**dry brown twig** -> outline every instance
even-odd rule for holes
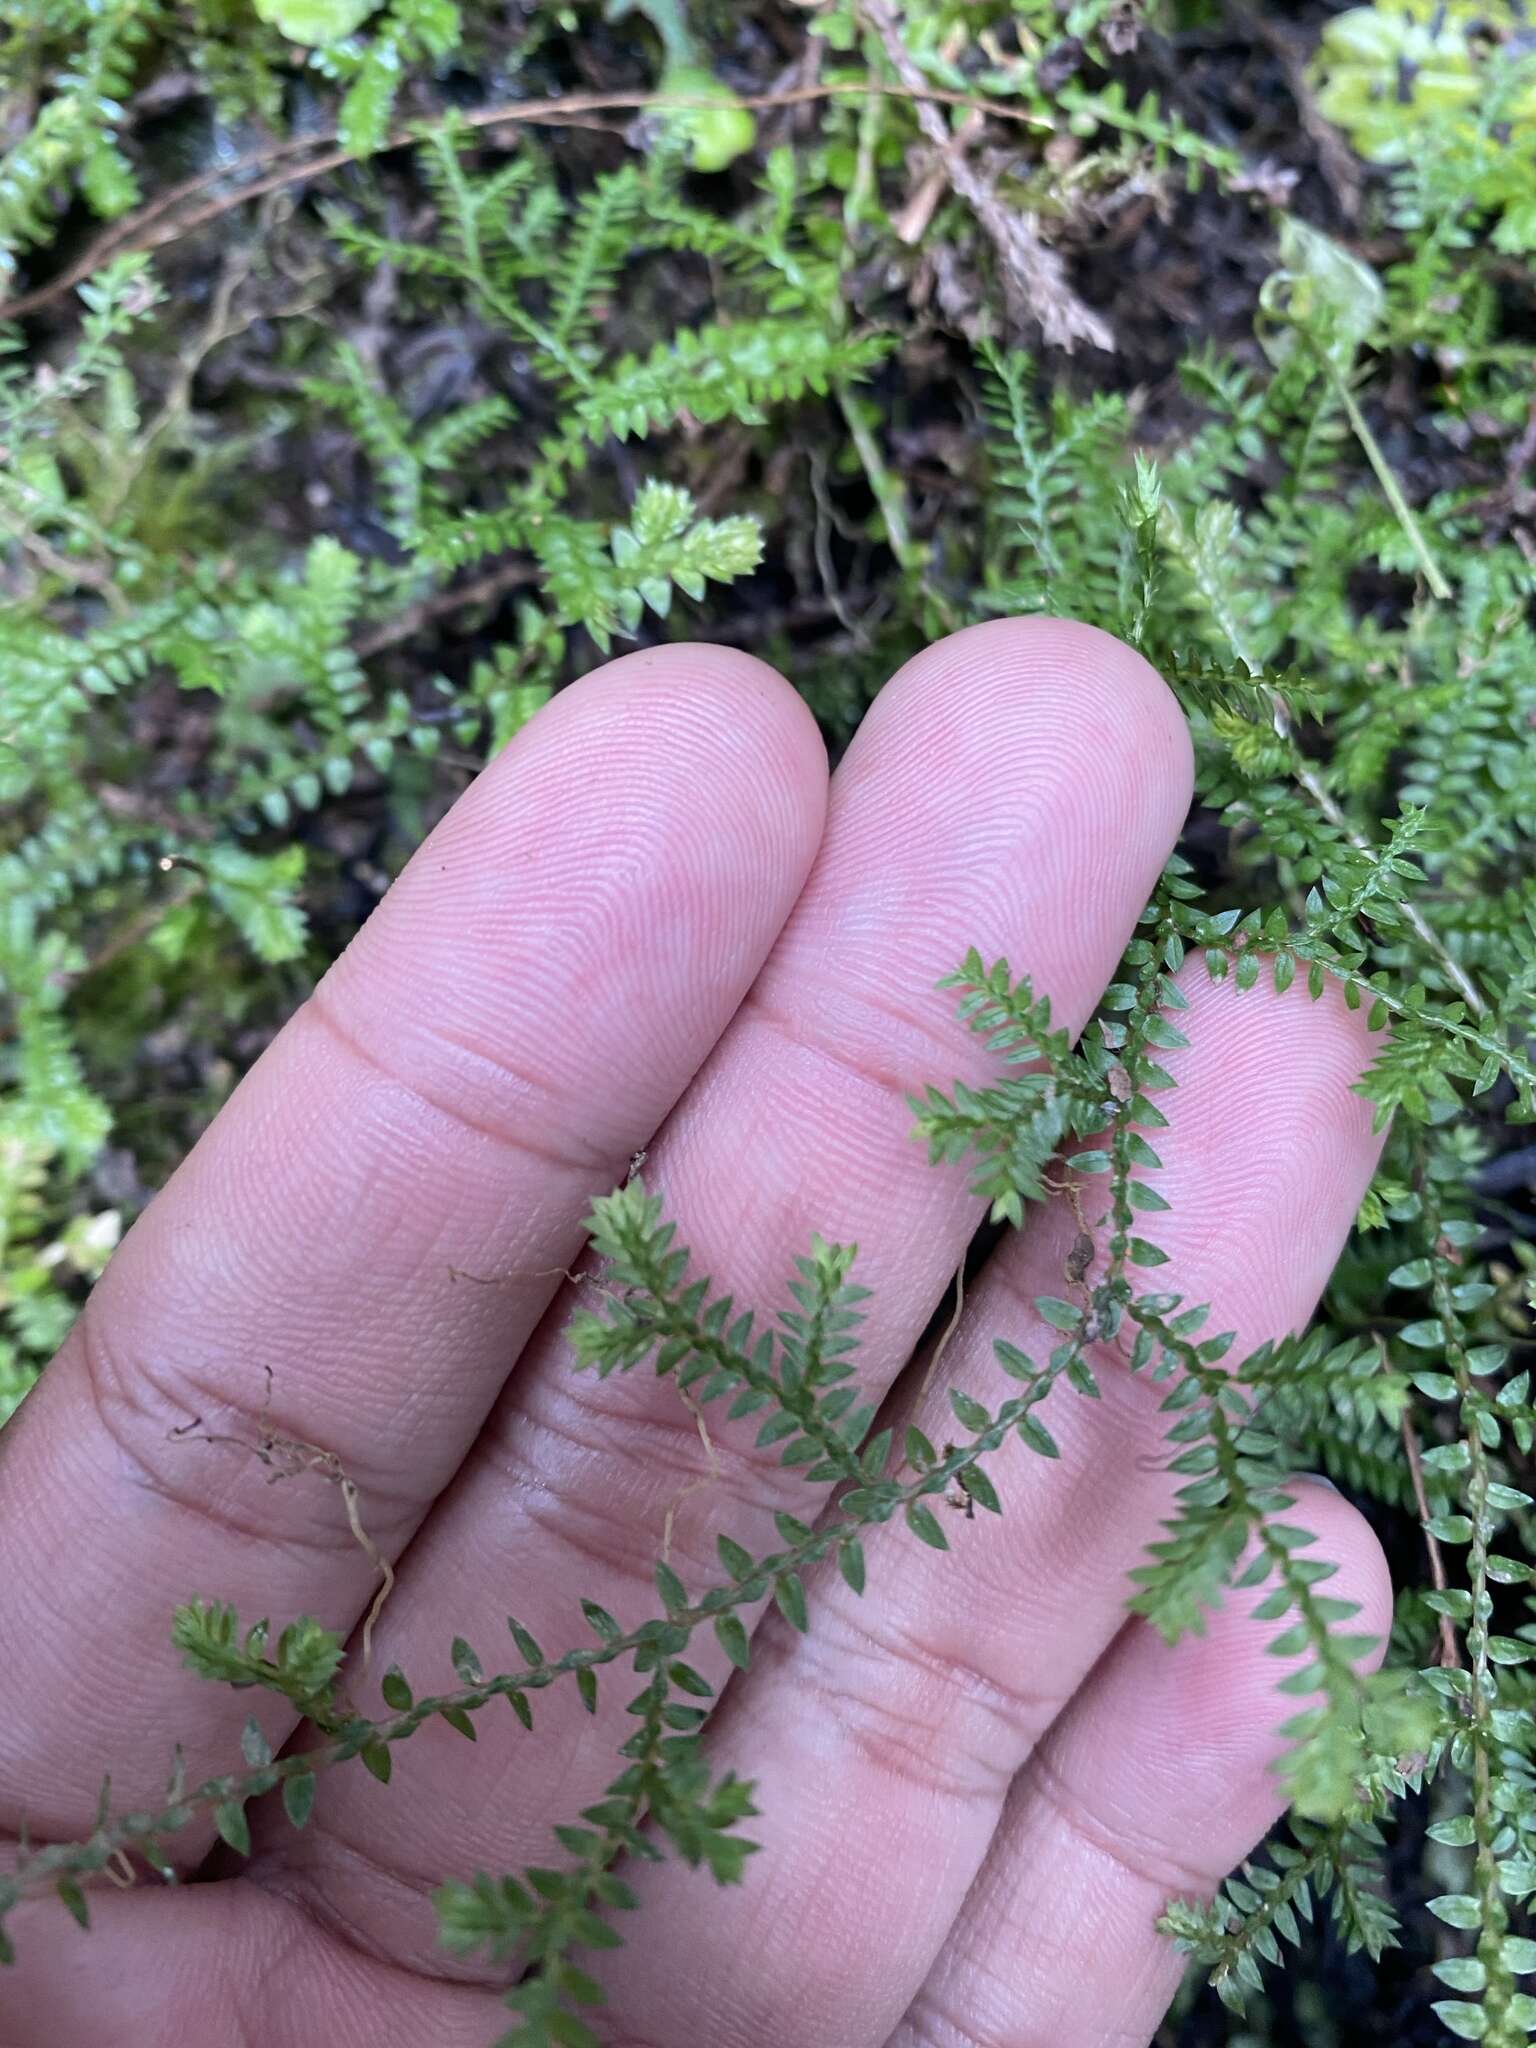
[[[492,604],[512,590],[536,581],[537,571],[531,561],[515,560],[502,562],[482,576],[416,602],[353,642],[353,652],[363,660],[413,637],[425,627],[455,613],[482,604]]]
[[[670,1563],[675,1522],[678,1513],[687,1500],[717,1483],[721,1475],[719,1459],[701,1407],[690,1391],[674,1380],[678,1395],[694,1418],[707,1463],[707,1472],[682,1486],[667,1505],[663,1521],[661,1548],[661,1558],[664,1563]]]
[[[1346,221],[1352,224],[1358,219],[1363,193],[1363,176],[1360,161],[1344,141],[1338,129],[1321,114],[1307,75],[1307,70],[1288,24],[1270,18],[1263,6],[1240,9],[1240,22],[1276,57],[1306,133],[1316,148],[1318,164]]]
[[[1116,347],[1113,334],[1102,318],[1084,303],[1069,283],[1063,259],[1040,237],[1032,217],[1009,207],[965,155],[963,135],[953,135],[932,101],[943,96],[932,93],[901,38],[897,14],[887,0],[863,0],[863,11],[880,40],[894,69],[913,97],[920,126],[939,152],[939,161],[953,190],[970,208],[996,248],[1005,279],[1048,344],[1071,352],[1081,341],[1110,352]]]
[[[0,319],[16,320],[45,309],[120,254],[149,252],[177,240],[255,198],[359,160],[359,153],[338,145],[336,130],[278,139],[167,189],[154,200],[108,227],[75,262],[41,286],[0,302]],[[691,109],[718,110],[719,102],[692,95],[653,93],[591,94],[512,102],[457,113],[463,128],[480,131],[539,125],[560,126],[605,113],[685,112]],[[869,79],[824,81],[741,98],[739,105],[752,112],[872,94],[978,110],[1001,120],[1038,129],[1053,126],[1038,114],[1002,103],[929,85],[918,73],[916,86]],[[426,123],[416,122],[392,130],[374,155],[383,155],[419,142]],[[216,187],[256,170],[267,174],[233,191],[218,193]],[[184,214],[181,209],[206,196],[206,203]]]
[[[1426,1525],[1432,1519],[1424,1482],[1421,1446],[1411,1416],[1405,1411],[1401,1425],[1401,1435],[1410,1472],[1415,1503],[1421,1525]],[[1454,1625],[1449,1615],[1441,1614],[1439,1618],[1439,1662],[1443,1668],[1457,1670],[1462,1668]],[[1424,1538],[1433,1586],[1437,1592],[1444,1593],[1449,1585],[1439,1541],[1424,1526]]]
[[[199,1417],[168,1432],[172,1441],[199,1442],[242,1449],[268,1468],[270,1483],[311,1473],[318,1474],[338,1487],[351,1535],[381,1579],[365,1617],[362,1630],[360,1676],[366,1677],[371,1660],[373,1630],[396,1580],[392,1564],[366,1530],[361,1517],[359,1488],[348,1474],[338,1454],[305,1440],[284,1436],[267,1425],[273,1386],[272,1368],[266,1366],[266,1395],[261,1412],[259,1432],[255,1443],[236,1435],[205,1430]]]
[[[898,239],[908,246],[914,246],[922,240],[940,201],[951,181],[948,159],[941,154],[922,174],[903,206],[892,219],[892,228]],[[973,111],[965,119],[953,137],[953,148],[960,152],[981,134],[985,124],[984,117]]]
[[[72,586],[93,590],[103,597],[119,617],[129,610],[128,602],[109,570],[84,559],[66,555],[56,548],[40,533],[24,528],[20,522],[7,517],[0,521],[0,526],[26,553],[40,570]]]
[[[917,1406],[921,1406],[929,1394],[942,1359],[956,1333],[963,1312],[965,1297],[965,1269],[963,1261],[955,1275],[955,1303],[951,1317],[927,1365],[920,1388]]]

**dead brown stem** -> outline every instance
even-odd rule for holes
[[[902,40],[898,19],[888,0],[863,0],[863,10],[897,73],[915,101],[918,122],[938,152],[940,162],[954,191],[969,206],[996,249],[1005,276],[1048,344],[1070,351],[1081,341],[1107,351],[1116,346],[1108,325],[1082,301],[1069,283],[1062,257],[1040,237],[1032,218],[1005,205],[993,185],[967,159],[962,138],[952,134],[935,105],[921,73]]]
[[[171,1440],[199,1442],[242,1449],[267,1467],[272,1482],[315,1472],[338,1487],[352,1537],[381,1579],[363,1622],[360,1673],[365,1677],[370,1666],[373,1629],[396,1580],[392,1564],[368,1533],[361,1518],[359,1489],[344,1468],[338,1454],[305,1440],[284,1436],[267,1427],[273,1384],[272,1368],[266,1367],[267,1386],[257,1440],[205,1430],[199,1417],[170,1431]]]
[[[76,261],[46,283],[0,303],[0,319],[17,320],[46,308],[121,253],[147,252],[180,239],[256,197],[358,160],[358,152],[337,146],[335,130],[276,140],[175,186],[105,230]],[[559,126],[601,113],[686,111],[691,108],[718,108],[718,102],[676,93],[581,94],[509,103],[459,113],[460,125],[475,130],[531,125]],[[977,109],[999,119],[1036,128],[1051,126],[1038,115],[1006,104],[931,86],[919,78],[916,85],[869,80],[820,82],[742,98],[741,106],[756,111],[876,93],[903,99]],[[374,154],[381,155],[421,141],[424,124],[414,123],[393,130]],[[235,191],[221,193],[184,215],[180,209],[247,171],[266,171],[266,175]]]
[[[1421,1445],[1410,1415],[1405,1411],[1401,1425],[1401,1433],[1410,1472],[1415,1502],[1421,1525],[1427,1525],[1431,1517],[1424,1481]],[[1460,1670],[1462,1666],[1453,1623],[1449,1615],[1439,1616],[1439,1661],[1443,1668]],[[1447,1591],[1448,1581],[1439,1542],[1424,1526],[1424,1537],[1433,1586],[1438,1593]]]

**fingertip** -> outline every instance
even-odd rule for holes
[[[639,1122],[649,1135],[704,1059],[763,963],[801,891],[822,839],[828,784],[825,750],[811,714],[773,668],[738,650],[687,644],[640,650],[603,665],[558,693],[505,747],[440,822],[322,986],[329,1011],[368,1060],[499,1130],[532,1089],[563,1129],[590,1128],[606,1155],[609,1130]]]
[[[627,700],[631,707],[655,693],[682,709],[728,713],[744,727],[742,738],[769,736],[793,750],[802,763],[826,770],[826,748],[815,719],[804,699],[774,666],[746,650],[707,642],[682,641],[633,651],[615,658],[571,685],[561,696]]]
[[[990,620],[955,633],[949,643],[959,657],[997,663],[1025,678],[1058,677],[1077,693],[1080,716],[1103,723],[1103,737],[1110,740],[1128,734],[1145,745],[1162,764],[1178,771],[1177,784],[1185,793],[1185,808],[1193,791],[1194,755],[1189,729],[1179,702],[1165,679],[1142,654],[1111,632],[1069,617],[1031,615]]]
[[[1281,1727],[1306,1705],[1305,1698],[1279,1689],[1286,1678],[1317,1661],[1312,1643],[1278,1656],[1272,1647],[1298,1625],[1293,1600],[1278,1615],[1264,1610],[1280,1584],[1273,1568],[1253,1585],[1230,1588],[1204,1616],[1202,1629],[1169,1645],[1139,1619],[1125,1627],[1051,1740],[1061,1759],[1086,1771],[1114,1728],[1134,1725],[1138,1734],[1135,1771],[1122,1789],[1126,1801],[1146,1804],[1149,1781],[1161,1787],[1162,1822],[1184,1810],[1190,1825],[1224,1798],[1229,1824],[1245,1806],[1253,1817],[1238,1820],[1233,1849],[1214,1858],[1213,1875],[1262,1830],[1273,1793],[1272,1767],[1288,1748]],[[1371,1672],[1381,1663],[1392,1621],[1393,1589],[1385,1554],[1365,1517],[1325,1479],[1298,1475],[1285,1483],[1292,1504],[1274,1518],[1312,1537],[1288,1554],[1334,1569],[1316,1583],[1316,1593],[1354,1609],[1329,1625],[1371,1644],[1354,1653],[1358,1669]]]
[[[994,619],[965,627],[924,649],[904,667],[874,707],[877,714],[888,697],[893,711],[910,698],[932,712],[943,706],[972,725],[983,744],[1010,744],[1025,713],[1032,737],[1048,736],[1073,763],[1094,771],[1107,762],[1119,771],[1150,834],[1170,845],[1184,819],[1193,793],[1194,757],[1187,723],[1171,688],[1142,655],[1111,633],[1073,619],[1031,615]],[[1136,830],[1140,819],[1131,815],[1125,824]]]
[[[512,771],[520,748],[548,751],[551,766],[602,748],[627,758],[634,773],[644,779],[654,766],[670,778],[678,765],[695,765],[706,780],[696,786],[702,803],[712,792],[777,813],[788,840],[807,866],[825,823],[829,760],[821,733],[805,701],[775,668],[744,650],[696,642],[682,642],[632,651],[605,663],[558,692],[488,768],[485,779]]]
[[[1254,1586],[1231,1589],[1209,1617],[1203,1639],[1180,1642],[1163,1661],[1159,1647],[1140,1644],[1127,1652],[1128,1660],[1151,1659],[1151,1673],[1161,1664],[1168,1693],[1158,1703],[1170,1743],[1180,1740],[1180,1732],[1198,1728],[1216,1752],[1270,1762],[1285,1749],[1278,1729],[1305,1703],[1278,1688],[1287,1677],[1317,1661],[1310,1638],[1299,1650],[1276,1656],[1273,1646],[1295,1630],[1299,1617],[1293,1601],[1277,1616],[1264,1611],[1280,1584],[1273,1569]],[[1291,1505],[1274,1518],[1313,1539],[1293,1553],[1310,1564],[1333,1566],[1330,1576],[1317,1582],[1316,1593],[1354,1609],[1331,1625],[1349,1637],[1370,1639],[1353,1658],[1361,1672],[1375,1670],[1382,1660],[1392,1620],[1393,1590],[1385,1553],[1365,1516],[1324,1478],[1298,1474],[1285,1483]]]
[[[1277,994],[1265,959],[1261,985],[1241,990],[1231,975],[1213,981],[1199,960],[1186,964],[1178,980],[1188,1007],[1171,1018],[1188,1043],[1159,1055],[1177,1089],[1159,1099],[1170,1126],[1153,1137],[1166,1168],[1157,1185],[1176,1213],[1179,1244],[1196,1248],[1180,1271],[1199,1298],[1221,1284],[1224,1321],[1236,1330],[1243,1349],[1295,1327],[1327,1284],[1379,1160],[1382,1138],[1358,1084],[1378,1042],[1330,985],[1315,1002],[1301,981]]]
[[[1373,1106],[1359,1093],[1359,1084],[1382,1042],[1382,1033],[1370,1031],[1365,1010],[1349,1008],[1342,989],[1330,979],[1315,999],[1299,980],[1280,992],[1273,985],[1273,959],[1263,957],[1259,984],[1241,989],[1230,972],[1217,979],[1197,963],[1181,977],[1180,986],[1189,1003],[1188,1015],[1178,1021],[1186,1037],[1205,1040],[1207,1058],[1219,1041],[1219,1060],[1228,1079],[1223,1106],[1228,1118],[1240,1113],[1249,1129],[1300,1125],[1316,1140],[1338,1145],[1352,1166],[1373,1165],[1381,1142],[1373,1127]],[[1192,1052],[1181,1056],[1187,1065],[1200,1056]],[[1177,1054],[1169,1070],[1179,1074]]]
[[[1386,1552],[1366,1516],[1325,1476],[1305,1473],[1287,1482],[1294,1502],[1286,1517],[1314,1534],[1314,1545],[1305,1555],[1328,1559],[1339,1568],[1327,1587],[1328,1595],[1356,1603],[1357,1613],[1345,1625],[1349,1634],[1372,1637],[1373,1646],[1356,1660],[1361,1671],[1374,1671],[1383,1662],[1393,1618],[1395,1593]]]
[[[865,933],[871,936],[869,967],[886,1009],[924,1015],[928,1045],[953,1039],[950,1003],[929,992],[970,946],[1014,960],[1074,1030],[1089,1016],[1176,842],[1187,811],[1192,776],[1190,740],[1171,693],[1139,656],[1112,637],[1068,621],[1026,618],[988,621],[938,640],[911,659],[876,698],[838,771],[827,833],[806,900],[821,907],[826,957],[847,960]],[[881,938],[876,961],[873,935],[898,923],[904,938],[898,951]]]

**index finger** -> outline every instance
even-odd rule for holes
[[[309,1612],[345,1631],[367,1600],[376,1572],[330,1476],[352,1480],[369,1545],[393,1557],[455,1469],[577,1247],[590,1198],[619,1179],[713,1046],[791,909],[820,838],[826,759],[811,715],[780,678],[751,656],[678,646],[626,657],[560,695],[452,809],[355,943],[255,1068],[121,1249],[64,1348],[0,1445],[0,1505],[8,1567],[0,1586],[0,1641],[26,1644],[0,1731],[0,1825],[63,1834],[88,1826],[104,1759],[121,1802],[158,1793],[178,1737],[192,1767],[221,1765],[250,1708],[247,1696],[191,1686],[168,1640],[172,1607],[196,1592],[236,1602],[245,1620]],[[47,1704],[63,1686],[74,1704],[66,1719]],[[272,1739],[282,1734],[281,1702],[267,1701]]]

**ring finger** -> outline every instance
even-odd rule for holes
[[[898,1521],[866,1533],[870,1592],[858,1599],[829,1564],[810,1584],[811,1629],[797,1636],[772,1616],[760,1636],[747,1681],[732,1690],[712,1729],[711,1764],[755,1781],[764,1854],[751,1859],[745,1883],[697,1912],[697,1878],[671,1864],[642,1874],[648,1940],[613,1958],[604,1975],[629,2039],[729,2048],[798,2037],[875,2048],[899,2022],[960,1912],[1018,1771],[1122,1626],[1128,1572],[1168,1511],[1180,1481],[1165,1468],[1161,1387],[1129,1373],[1119,1352],[1104,1345],[1094,1362],[1101,1398],[1055,1393],[1042,1411],[1060,1455],[1028,1459],[1016,1442],[993,1460],[1004,1516],[945,1519],[953,1556],[916,1545]],[[1369,1048],[1362,1022],[1340,1003],[1240,993],[1187,970],[1186,1049],[1161,1055],[1178,1083],[1158,1145],[1157,1187],[1172,1206],[1158,1233],[1169,1260],[1157,1284],[1215,1308],[1208,1330],[1235,1330],[1234,1358],[1304,1322],[1326,1280],[1377,1157],[1368,1105],[1350,1090]],[[1039,1295],[1060,1296],[1076,1226],[1062,1206],[1006,1246],[985,1272],[938,1377],[993,1407],[1014,1388],[1000,1376],[991,1345],[1000,1336],[1040,1361],[1061,1338],[1032,1306]],[[942,1385],[909,1415],[938,1443],[954,1426]],[[686,1974],[649,1965],[685,1945],[695,1965]],[[788,1952],[799,1958],[792,1977],[765,1962]]]
[[[1277,1684],[1309,1661],[1310,1651],[1279,1660],[1268,1651],[1292,1618],[1262,1624],[1251,1615],[1270,1588],[1234,1593],[1203,1635],[1168,1646],[1140,1620],[1129,1623],[1015,1782],[985,1863],[930,1975],[888,2048],[1098,2048],[1149,2041],[1177,1988],[1183,1960],[1156,1923],[1172,1896],[1207,1897],[1272,1824],[1285,1798],[1274,1765],[1284,1748],[1276,1723],[1305,1703],[1277,1696]],[[1296,1484],[1295,1516],[1317,1536],[1317,1552],[1341,1566],[1328,1591],[1358,1604],[1352,1628],[1381,1640],[1391,1622],[1391,1587],[1380,1550],[1358,1510],[1317,1481]]]

